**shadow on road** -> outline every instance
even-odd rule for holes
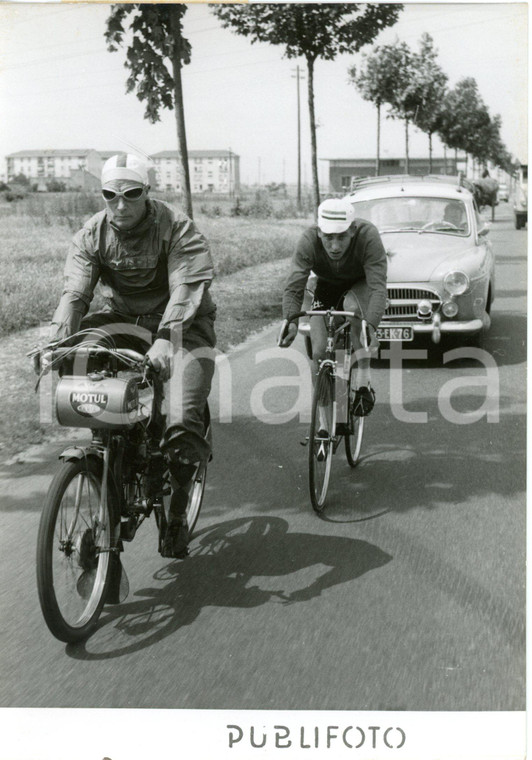
[[[135,599],[115,607],[106,607],[98,631],[86,643],[66,646],[66,653],[75,659],[96,660],[115,658],[149,647],[193,622],[206,606],[250,608],[270,603],[289,605],[318,597],[329,588],[351,581],[388,563],[393,557],[364,540],[290,531],[287,521],[278,517],[262,516],[226,521],[198,532],[193,541],[191,556],[184,561],[172,561],[155,575],[155,581],[164,584],[138,590],[133,595]],[[297,573],[314,567],[316,577],[309,585],[301,586]]]

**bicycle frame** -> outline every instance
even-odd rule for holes
[[[338,349],[337,344],[338,339],[343,333],[345,338],[344,348],[345,352],[343,365],[342,382],[348,384],[351,365],[352,344],[351,337],[351,319],[359,319],[361,323],[361,331],[363,338],[363,349],[368,352],[369,346],[367,322],[364,318],[360,318],[355,312],[331,309],[325,310],[307,310],[294,315],[289,319],[283,322],[277,344],[281,343],[289,323],[303,316],[308,317],[321,316],[325,318],[327,337],[325,357],[320,362],[318,371],[325,364],[330,365],[335,380],[340,378],[336,353]],[[338,394],[335,393],[334,405],[335,415],[335,423],[339,418],[342,424],[349,423],[348,406],[346,394],[342,393],[340,414],[338,414]],[[338,327],[335,320],[343,316],[344,320]],[[334,445],[338,446],[338,440]]]

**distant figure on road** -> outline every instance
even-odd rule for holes
[[[116,346],[132,348],[146,354],[163,381],[166,407],[164,423],[161,427],[161,447],[169,466],[172,490],[168,529],[160,548],[162,556],[180,558],[188,553],[188,532],[185,513],[188,502],[188,487],[197,462],[209,458],[210,448],[204,437],[204,413],[214,371],[215,309],[209,290],[213,274],[213,265],[208,244],[191,219],[162,202],[149,198],[148,166],[132,153],[110,157],[102,169],[102,193],[106,209],[94,215],[74,237],[65,266],[63,295],[53,317],[50,342],[67,338],[83,328],[110,335]],[[107,303],[104,310],[86,315],[98,281],[103,285]]]
[[[375,393],[371,385],[370,368],[371,353],[378,348],[376,330],[385,311],[387,294],[386,287],[387,263],[386,254],[378,230],[371,222],[355,218],[353,205],[344,199],[327,199],[319,206],[317,223],[304,232],[298,242],[283,296],[283,315],[285,319],[300,311],[309,274],[312,270],[318,277],[311,309],[336,309],[356,312],[357,317],[352,322],[353,343],[358,360],[356,396],[354,402],[357,415],[364,416],[372,411],[375,400]],[[310,318],[310,332],[315,376],[325,355],[327,333],[323,316],[315,316]],[[298,325],[292,321],[281,344],[282,348],[291,345],[298,332]],[[360,322],[363,317],[367,321],[370,341],[369,351],[364,351]]]

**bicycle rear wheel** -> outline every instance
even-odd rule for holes
[[[311,502],[314,510],[319,513],[323,510],[325,503],[331,471],[333,452],[335,425],[334,380],[330,366],[322,366],[319,372],[314,391],[309,438],[309,483]],[[327,430],[326,435],[319,435],[320,430]]]
[[[355,389],[355,371],[353,368],[350,373],[349,390],[349,433],[345,435],[345,450],[348,463],[353,468],[357,465],[360,459],[364,429],[364,417],[357,416],[352,413],[352,406],[351,402],[354,397]]]
[[[47,495],[40,521],[37,544],[37,582],[40,605],[47,625],[53,635],[61,641],[75,642],[86,638],[95,628],[104,603],[110,580],[113,523],[108,504],[101,504],[101,488],[102,468],[100,463],[90,458],[64,463],[53,480]]]
[[[196,472],[191,482],[191,486],[186,513],[189,532],[191,536],[198,519],[202,503],[205,489],[207,473],[207,462],[198,464]]]

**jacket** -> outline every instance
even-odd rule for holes
[[[169,339],[171,327],[179,325],[184,333],[196,316],[214,315],[215,307],[208,289],[213,277],[213,263],[208,244],[191,219],[181,212],[174,212],[165,202],[149,199],[147,203],[147,216],[132,230],[120,230],[111,223],[105,210],[94,215],[73,238],[64,269],[64,286],[62,296],[52,319],[51,340],[68,337],[78,330],[82,317],[88,312],[96,284],[100,281],[108,310],[132,316],[161,314],[157,337]]]

